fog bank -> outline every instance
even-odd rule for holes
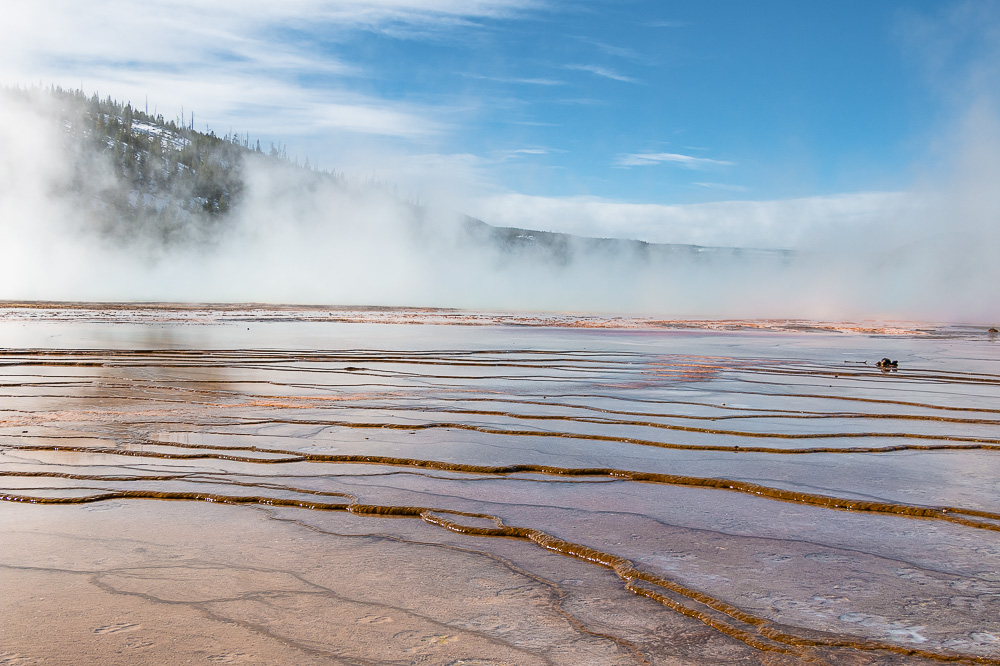
[[[954,136],[952,167],[947,175],[904,192],[776,202],[734,202],[696,206],[660,207],[512,196],[482,203],[484,221],[493,225],[549,229],[601,236],[627,221],[624,216],[644,216],[649,241],[717,245],[726,239],[743,248],[793,248],[793,254],[703,251],[639,252],[634,245],[595,245],[568,239],[558,253],[533,250],[530,237],[504,246],[478,241],[467,233],[462,213],[404,202],[382,189],[344,182],[259,156],[242,164],[242,195],[224,217],[210,219],[196,211],[184,213],[170,235],[108,228],[106,200],[111,195],[128,204],[137,198],[115,175],[106,154],[85,150],[69,138],[56,101],[39,95],[31,102],[0,94],[0,300],[29,300],[248,302],[459,307],[463,308],[634,313],[678,317],[896,318],[991,323],[997,316],[1000,197],[1000,126],[994,109],[984,102],[971,110]]]

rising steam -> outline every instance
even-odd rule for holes
[[[417,306],[638,313],[665,316],[836,318],[868,317],[987,322],[996,316],[1000,206],[1000,124],[987,103],[972,109],[956,137],[953,166],[948,182],[892,195],[897,207],[879,207],[876,215],[824,220],[807,208],[797,223],[795,253],[678,250],[652,253],[633,244],[593,244],[566,238],[559,253],[517,250],[470,236],[462,214],[405,202],[379,188],[355,185],[261,156],[242,163],[242,195],[219,225],[195,209],[175,221],[170,234],[144,232],[141,218],[126,229],[109,227],[106,201],[119,200],[142,212],[133,193],[116,177],[107,155],[67,140],[65,112],[52,97],[0,95],[0,298],[12,300],[253,302]],[[739,224],[740,203],[726,209],[726,224]],[[761,204],[745,204],[748,225],[752,214],[760,225]]]

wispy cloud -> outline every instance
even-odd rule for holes
[[[700,170],[734,165],[735,162],[696,157],[688,155],[672,153],[637,153],[624,155],[616,159],[615,165],[620,167],[645,166],[667,163],[675,164],[685,168]]]
[[[109,91],[137,104],[149,92],[149,111],[156,110],[170,120],[181,110],[180,104],[197,112],[196,127],[202,130],[206,124],[219,131],[234,126],[239,131],[288,139],[317,132],[340,132],[401,139],[410,141],[426,139],[444,132],[448,127],[446,110],[440,107],[431,108],[404,102],[392,102],[338,88],[318,89],[303,87],[277,77],[262,84],[257,71],[239,66],[215,72],[211,66],[190,68],[183,72],[158,75],[154,84],[144,69],[122,69],[109,66],[94,69],[80,78],[87,91]]]
[[[566,85],[566,81],[548,78],[518,77],[503,77],[479,75],[466,75],[470,78],[507,84],[522,85],[549,86],[557,86]]]
[[[694,182],[693,185],[707,189],[711,189],[736,192],[748,192],[749,188],[740,185],[712,182]]]
[[[597,76],[618,81],[632,83],[638,83],[636,79],[619,73],[613,69],[597,65],[571,64],[564,67],[571,70],[588,72]]]
[[[610,55],[635,61],[641,60],[640,54],[633,49],[609,44],[595,40],[583,37],[578,37],[583,42],[592,45],[602,52]]]
[[[222,129],[236,123],[243,129],[279,136],[335,131],[412,140],[432,136],[446,129],[455,110],[357,92],[353,80],[373,73],[353,63],[336,47],[352,30],[379,31],[383,29],[450,30],[458,24],[488,19],[515,17],[540,6],[540,0],[288,0],[149,0],[138,4],[128,0],[106,0],[95,4],[66,0],[37,0],[5,8],[0,28],[0,85],[43,81],[138,101],[146,98],[169,118],[183,106],[197,109],[198,120]]]
[[[504,154],[513,155],[521,154],[530,155],[540,155],[549,154],[552,150],[545,148],[523,148],[521,149],[517,149],[502,151]]]
[[[273,3],[269,0],[254,0],[253,4],[267,7],[273,4],[284,4],[290,8],[276,11],[297,11],[307,17],[321,17],[340,22],[349,21],[358,23],[387,22],[430,22],[446,20],[465,20],[477,18],[500,18],[509,17],[523,11],[542,7],[542,0],[339,0],[335,2],[302,0],[285,3]],[[234,1],[226,4],[245,5]]]
[[[503,159],[510,159],[528,156],[541,156],[567,152],[565,150],[546,147],[528,147],[523,148],[503,150],[499,152]]]
[[[554,104],[577,106],[601,106],[609,104],[608,100],[604,99],[577,97],[579,98],[559,98],[550,100],[546,100]]]

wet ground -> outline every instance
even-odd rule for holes
[[[986,328],[874,323],[684,322],[411,310],[336,310],[249,307],[49,307],[0,307],[0,500],[0,659],[0,663],[843,664],[1000,663],[1000,343]],[[898,361],[897,370],[874,367],[885,356]]]

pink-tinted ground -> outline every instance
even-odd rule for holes
[[[1000,342],[985,329],[877,323],[682,322],[409,310],[14,306],[0,310],[0,494],[0,628],[0,664],[69,663],[789,664],[1000,663]],[[895,372],[873,366],[884,355],[900,362]]]

